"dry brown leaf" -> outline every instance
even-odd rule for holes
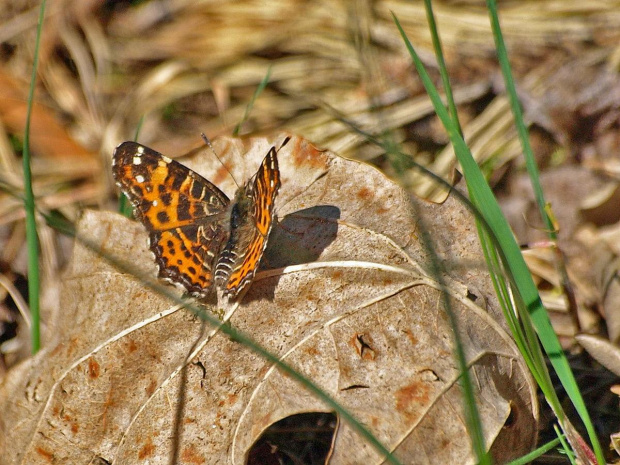
[[[54,114],[42,104],[35,102],[33,106],[30,133],[30,141],[32,150],[42,157],[48,157],[56,160],[71,159],[92,159],[94,154],[86,150],[72,139],[65,128],[58,121]],[[27,106],[26,92],[12,76],[0,70],[0,120],[11,132],[23,137]]]
[[[493,318],[497,311],[486,274],[470,265],[481,256],[475,244],[474,228],[461,206],[450,198],[442,207],[414,200],[374,168],[318,150],[304,140],[294,137],[279,153],[282,187],[277,203],[279,224],[275,227],[264,259],[271,270],[260,272],[229,322],[307,376],[358,418],[394,454],[406,463],[473,463],[450,327],[443,306],[441,287],[424,269],[431,256],[418,240],[424,228],[429,227],[439,259],[453,263],[469,260],[458,281],[454,270],[444,278],[460,332],[484,426],[485,442],[499,463],[527,452],[535,443],[537,415],[536,392],[517,349],[500,322]],[[210,327],[204,330],[198,318],[149,290],[137,279],[119,272],[101,258],[78,243],[63,291],[60,321],[55,323],[57,339],[47,342],[45,350],[10,373],[0,386],[0,449],[5,450],[1,463],[88,463],[102,457],[110,463],[170,463],[175,440],[181,460],[190,463],[243,463],[248,451],[268,425],[295,413],[330,410],[302,387],[244,346]],[[148,251],[143,227],[116,214],[86,212],[79,225],[79,232],[95,241],[106,253],[130,262],[149,276],[156,276],[154,261]],[[251,175],[270,146],[281,143],[282,135],[273,139],[219,140],[213,145],[239,182]],[[346,422],[339,422],[331,463],[382,463],[382,458]],[[209,152],[201,152],[186,163],[231,194],[236,186]]]
[[[581,334],[576,336],[575,336],[580,345],[596,360],[606,368],[617,376],[620,376],[620,348],[605,338],[599,336],[586,334]]]
[[[590,226],[584,226],[576,237],[581,243],[588,247],[593,279],[592,284],[596,291],[595,301],[599,312],[604,317],[607,337],[611,344],[619,345],[620,341],[620,316],[617,310],[620,303],[620,284],[617,278],[620,267],[620,250],[618,246],[620,239],[620,222],[615,225],[597,228]]]
[[[609,181],[607,182],[601,181],[602,185],[584,198],[581,204],[581,212],[584,219],[599,226],[615,224],[620,220],[620,212],[618,212],[617,206],[620,199],[620,189],[617,181]]]

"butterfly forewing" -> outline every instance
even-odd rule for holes
[[[113,160],[113,176],[134,207],[140,219],[148,229],[165,230],[194,223],[198,220],[220,213],[229,205],[229,199],[221,190],[198,174],[179,163],[149,148],[133,142],[124,142],[115,149]]]

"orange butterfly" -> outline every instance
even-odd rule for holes
[[[274,219],[274,202],[280,186],[280,174],[275,146],[271,148],[254,176],[236,192],[232,202],[218,187],[183,165],[143,145],[128,141],[118,145],[113,156],[113,174],[117,184],[133,205],[137,218],[143,223],[149,234],[150,249],[154,253],[160,277],[183,286],[191,293],[198,296],[206,296],[215,284],[225,296],[233,298],[252,281],[261,260]]]

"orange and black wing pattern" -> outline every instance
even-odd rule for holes
[[[124,142],[116,148],[113,157],[113,175],[120,188],[133,205],[137,218],[143,223],[149,234],[150,247],[154,254],[159,268],[159,276],[182,285],[192,294],[204,296],[209,293],[214,280],[214,272],[221,250],[228,240],[229,232],[226,215],[230,201],[220,189],[193,171],[149,148],[134,142]]]
[[[231,216],[231,235],[216,266],[216,284],[222,290],[224,295],[235,297],[243,287],[252,281],[261,260],[274,219],[274,206],[276,197],[281,184],[276,150],[273,146],[268,153],[254,177],[250,179],[246,185],[238,190],[232,205]]]

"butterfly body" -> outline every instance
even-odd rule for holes
[[[215,185],[183,165],[149,148],[133,142],[124,142],[117,147],[113,156],[113,175],[118,185],[132,203],[137,218],[143,223],[149,234],[149,244],[158,265],[160,277],[182,286],[189,292],[198,296],[206,296],[216,287],[225,296],[233,298],[252,281],[261,260],[274,219],[274,204],[280,185],[280,175],[275,147],[271,148],[256,173],[245,185],[238,188],[232,201]]]

